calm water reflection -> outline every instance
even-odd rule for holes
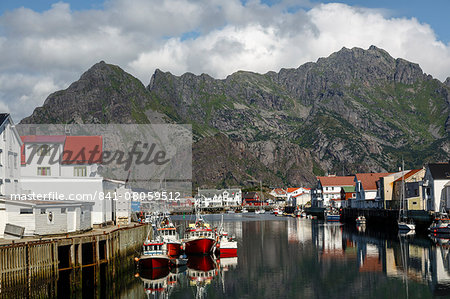
[[[120,264],[120,268],[112,270],[106,266],[93,272],[86,268],[80,276],[61,273],[58,282],[49,288],[33,289],[45,297],[86,298],[232,298],[428,298],[436,296],[450,296],[450,247],[446,245],[437,246],[428,236],[400,236],[392,233],[335,224],[330,224],[315,220],[248,214],[225,215],[225,229],[238,240],[238,258],[214,259],[205,256],[191,259],[186,267],[173,272],[166,271],[144,272],[138,277],[132,260]],[[219,225],[220,215],[207,215],[205,219],[214,225]],[[173,221],[183,229],[189,221],[180,216]],[[77,282],[83,289],[74,292]],[[115,279],[110,279],[111,271],[115,271]],[[15,295],[21,296],[16,289]]]

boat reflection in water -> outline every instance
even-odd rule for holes
[[[231,257],[216,259],[213,256],[208,255],[204,256],[189,256],[187,266],[180,267],[169,270],[169,268],[148,269],[142,270],[135,276],[141,278],[147,298],[169,298],[175,289],[180,288],[192,288],[196,298],[205,298],[207,294],[208,288],[212,283],[215,278],[219,278],[219,282],[222,286],[222,292],[226,295],[225,284],[225,273],[232,271],[237,267],[238,261],[238,257]]]
[[[189,281],[189,285],[196,287],[196,298],[206,298],[207,286],[210,285],[214,277],[218,275],[218,268],[215,260],[209,255],[205,256],[193,256],[189,257],[187,267],[187,274]]]
[[[149,269],[141,270],[137,276],[142,280],[147,298],[169,298],[172,292],[175,287],[179,282],[179,277],[187,268],[176,268],[172,273],[167,267],[165,268]]]

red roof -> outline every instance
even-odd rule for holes
[[[62,163],[65,164],[85,164],[102,163],[102,136],[67,136],[64,148]]]
[[[327,186],[353,186],[355,185],[354,180],[354,176],[324,176],[322,177],[317,177],[317,178],[320,182],[322,186],[322,187]]]
[[[382,177],[392,174],[393,173],[358,173],[360,174],[356,174],[357,180],[361,182],[364,190],[366,191],[371,190],[377,190],[376,182]]]
[[[276,194],[281,195],[287,194],[286,193],[286,191],[284,189],[280,188],[276,188],[273,190]]]
[[[102,136],[76,136],[54,135],[30,135],[28,136],[21,136],[23,143],[21,150],[21,164],[25,166],[26,162],[25,143],[60,143],[64,144],[62,163],[65,164],[87,164],[102,163],[102,153],[103,147]]]
[[[423,169],[414,169],[412,170],[411,170],[404,175],[404,179],[406,179],[417,173]],[[403,177],[398,178],[396,181],[395,179],[396,183],[398,181],[402,181]]]
[[[287,188],[287,193],[291,193],[299,189],[300,188]]]

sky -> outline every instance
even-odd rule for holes
[[[444,0],[417,1],[411,0],[364,0],[326,1],[300,0],[76,0],[55,2],[48,0],[17,0],[13,1],[0,1],[0,112],[10,112],[16,123],[33,112],[35,108],[42,105],[49,94],[66,88],[94,64],[100,61],[118,65],[147,85],[156,68],[178,75],[188,72],[196,74],[206,73],[216,78],[223,78],[239,70],[259,72],[278,71],[282,68],[296,68],[304,63],[328,56],[344,47],[358,47],[366,49],[371,45],[383,48],[396,58],[400,57],[419,64],[423,71],[442,81],[450,76],[450,37],[448,16],[450,1]]]

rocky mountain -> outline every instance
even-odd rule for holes
[[[424,162],[448,160],[450,151],[450,78],[443,83],[423,73],[419,66],[400,58],[396,60],[383,50],[372,45],[368,50],[357,48],[341,50],[314,63],[307,63],[295,69],[284,69],[264,74],[239,71],[222,80],[215,79],[206,74],[198,76],[188,73],[177,76],[156,69],[147,87],[118,67],[101,62],[92,67],[67,89],[50,95],[42,107],[37,108],[31,116],[23,119],[23,123],[191,123],[196,141],[193,148],[193,182],[199,186],[214,186],[247,185],[259,180],[272,185],[296,185],[313,183],[316,175],[327,173],[347,173],[397,170],[401,156],[408,167],[421,167]]]

